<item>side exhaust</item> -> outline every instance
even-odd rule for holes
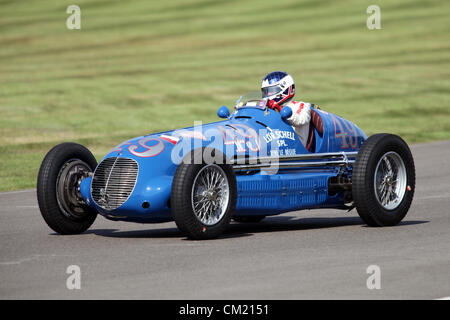
[[[250,158],[248,157],[237,157],[232,162],[233,169],[236,171],[261,169],[278,167],[276,168],[298,168],[321,167],[340,167],[351,166],[355,161],[358,152],[340,152],[336,153],[325,153],[309,154],[293,156],[269,157]]]

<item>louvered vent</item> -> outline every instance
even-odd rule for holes
[[[115,157],[111,157],[103,160],[97,167],[94,173],[92,184],[92,197],[96,204],[102,208],[108,210],[113,210],[121,206],[128,198],[131,194],[137,181],[138,169],[138,165],[136,161],[129,158]]]

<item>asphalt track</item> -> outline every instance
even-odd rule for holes
[[[414,201],[409,213],[401,224],[395,227],[371,228],[363,224],[355,210],[348,213],[336,210],[299,211],[269,218],[258,224],[232,224],[227,232],[219,239],[207,241],[190,241],[180,234],[174,223],[148,225],[109,221],[99,216],[89,231],[82,235],[70,236],[57,235],[47,227],[40,215],[34,189],[0,194],[0,299],[226,299],[436,299],[450,296],[450,141],[416,145],[412,147],[416,163],[417,185]],[[68,290],[66,286],[68,265],[79,265],[81,272],[81,289]],[[367,269],[370,264],[379,266],[381,273],[381,289],[368,289],[366,283],[369,276]]]

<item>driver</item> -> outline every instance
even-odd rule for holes
[[[309,133],[309,125],[311,118],[311,110],[312,104],[299,101],[294,101],[292,100],[295,94],[295,86],[293,78],[288,73],[280,71],[274,71],[265,76],[262,81],[261,88],[263,98],[268,98],[267,106],[272,109],[280,112],[284,106],[290,107],[292,110],[292,116],[287,119],[288,123],[292,126],[294,130],[305,147],[306,145]]]

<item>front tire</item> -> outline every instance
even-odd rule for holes
[[[214,238],[223,233],[229,223],[235,208],[236,200],[236,180],[232,167],[225,163],[225,158],[221,153],[221,159],[220,163],[207,163],[201,158],[194,157],[194,152],[202,152],[202,148],[193,152],[185,158],[176,170],[172,184],[171,199],[171,208],[173,217],[178,227],[188,238],[197,240]],[[196,164],[191,159],[202,159],[202,163]]]
[[[96,159],[88,149],[81,145],[74,143],[63,143],[56,146],[49,151],[42,162],[39,172],[37,182],[37,195],[39,207],[43,218],[49,227],[56,232],[60,234],[79,234],[84,232],[92,225],[96,218],[97,212],[93,209],[84,203],[78,188],[82,179],[94,171],[97,165]]]
[[[377,134],[370,137],[363,144],[358,153],[353,170],[352,185],[352,190],[354,203],[361,218],[370,226],[378,227],[383,226],[392,226],[397,224],[404,218],[408,211],[412,202],[415,188],[415,168],[413,158],[410,150],[405,141],[398,136],[390,134]]]

